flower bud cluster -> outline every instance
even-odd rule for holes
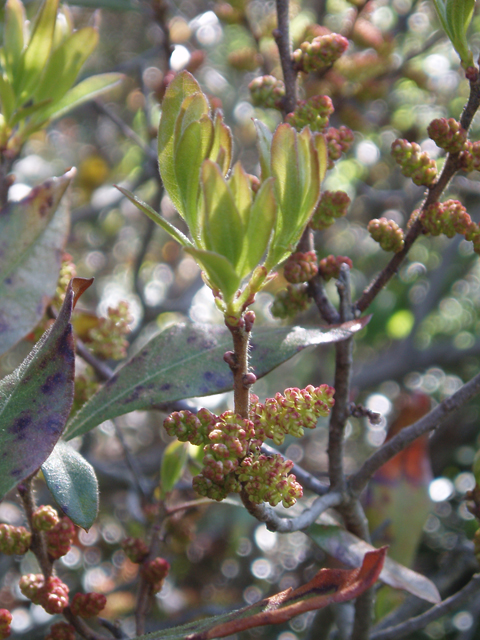
[[[16,527],[12,525],[0,524],[0,553],[7,555],[22,555],[26,553],[30,546],[31,542],[31,533],[23,527]]]
[[[272,506],[276,506],[280,501],[286,509],[294,504],[303,494],[303,489],[296,479],[295,475],[288,475],[293,466],[293,462],[286,460],[279,454],[271,456],[261,454],[247,457],[242,461],[238,476],[250,501],[256,504],[267,502]]]
[[[354,141],[354,135],[351,129],[342,125],[338,129],[331,127],[325,132],[325,137],[328,153],[328,168],[330,169],[334,167],[334,162],[340,158],[342,154],[347,152],[350,148]]]
[[[307,288],[305,285],[295,286],[289,284],[286,289],[281,290],[275,294],[275,299],[271,308],[271,312],[273,316],[284,319],[290,317],[292,317],[308,309],[311,302],[307,292]]]
[[[253,105],[265,108],[271,108],[280,109],[285,95],[285,90],[284,83],[271,75],[266,75],[254,79],[249,85],[249,88]]]
[[[202,407],[196,415],[189,411],[174,412],[167,417],[164,422],[164,426],[168,434],[173,437],[174,435],[181,442],[189,442],[197,446],[209,444],[209,432],[214,429],[218,417]]]
[[[144,541],[139,538],[126,537],[122,544],[122,548],[127,556],[131,562],[136,563],[140,563],[145,560],[149,553],[148,547]]]
[[[108,318],[99,318],[98,325],[90,330],[88,334],[88,344],[96,355],[101,358],[106,359],[120,360],[126,357],[126,350],[128,346],[128,341],[123,337],[130,332],[130,325],[134,318],[130,315],[129,303],[121,300],[115,308],[110,307],[108,310]]]
[[[372,219],[369,223],[367,228],[372,238],[380,244],[381,248],[385,251],[392,251],[397,253],[403,249],[404,243],[404,234],[402,229],[392,220],[383,217],[379,219]]]
[[[436,162],[430,158],[427,152],[422,152],[420,146],[414,142],[411,143],[404,139],[397,139],[392,144],[392,155],[401,168],[401,171],[404,176],[412,178],[413,182],[417,185],[422,186],[429,186],[435,181],[437,174]]]
[[[459,153],[464,149],[467,136],[466,130],[461,127],[460,123],[453,118],[439,118],[432,121],[427,129],[429,137],[441,148],[450,153]]]
[[[329,415],[330,411],[334,404],[334,389],[325,384],[315,388],[309,384],[305,389],[291,388],[285,390],[284,395],[277,393],[274,398],[267,398],[264,404],[257,402],[252,404],[250,414],[257,437],[263,440],[267,437],[273,440],[276,445],[282,444],[287,434],[297,437],[302,437],[304,433],[304,428],[314,429],[316,425],[318,417]]]
[[[104,594],[90,592],[84,594],[78,593],[73,597],[71,605],[71,610],[74,615],[84,618],[90,618],[98,616],[101,611],[105,608],[107,600]]]
[[[249,447],[256,436],[252,422],[242,418],[231,411],[223,413],[209,433],[209,443],[204,448],[205,455],[203,459],[204,467],[201,473],[194,478],[194,488],[202,495],[218,500],[218,496],[222,494],[227,484],[229,491],[238,491],[239,487],[233,474],[237,470],[240,460],[246,456]]]
[[[348,195],[343,191],[325,191],[321,193],[320,199],[310,222],[310,226],[315,230],[324,230],[331,226],[335,220],[346,215],[349,206],[351,201]]]
[[[146,563],[142,566],[141,571],[142,575],[147,583],[151,585],[153,593],[158,593],[162,589],[164,581],[167,576],[170,569],[170,564],[163,558],[158,557]]]
[[[75,385],[74,392],[74,399],[72,407],[72,415],[76,413],[96,392],[100,386],[100,383],[96,380],[93,368],[87,365],[84,373],[77,374],[74,381]]]
[[[319,261],[319,271],[323,278],[327,281],[333,278],[338,278],[340,274],[340,268],[342,264],[348,264],[349,267],[352,268],[353,264],[350,258],[345,256],[339,256],[329,255]]]
[[[315,276],[318,272],[317,256],[315,250],[305,252],[297,252],[290,255],[284,265],[284,276],[287,281],[293,284],[298,284],[304,282],[306,282]]]
[[[243,47],[231,52],[228,56],[228,63],[234,68],[240,71],[249,71],[251,72],[258,68],[262,63],[262,57],[253,47]]]
[[[67,554],[71,547],[71,544],[75,534],[75,528],[71,520],[67,517],[63,517],[59,521],[53,528],[46,532],[47,549],[48,553],[52,558],[57,559]]]
[[[316,37],[310,42],[306,41],[301,44],[299,49],[295,50],[292,57],[298,71],[302,71],[306,73],[312,72],[325,71],[345,52],[348,47],[348,40],[344,37],[335,33],[331,33]]]
[[[437,202],[430,205],[421,213],[420,219],[425,230],[433,236],[437,236],[443,234],[452,239],[457,233],[463,235],[465,239],[473,242],[475,252],[480,254],[480,228],[471,218],[462,204],[456,200],[448,200],[442,203]]]
[[[0,640],[4,640],[10,636],[11,630],[10,626],[12,621],[12,614],[6,609],[0,609]]]
[[[19,585],[21,593],[31,600],[34,604],[41,605],[48,613],[52,615],[61,613],[66,606],[68,606],[69,601],[68,597],[69,589],[58,577],[52,576],[45,581],[43,574],[28,574],[21,577]]]
[[[329,96],[319,95],[308,99],[304,100],[298,102],[294,112],[287,115],[286,122],[299,131],[306,126],[310,127],[311,131],[319,132],[323,132],[329,124],[329,117],[334,111],[333,103]]]
[[[42,505],[36,509],[32,515],[32,525],[36,530],[41,531],[48,531],[54,528],[59,522],[59,517],[57,512],[54,508],[49,505]]]
[[[58,622],[51,626],[50,631],[45,638],[45,640],[75,640],[75,630],[73,626],[65,622]]]
[[[480,141],[472,142],[467,140],[464,146],[464,150],[460,154],[460,165],[463,170],[467,172],[476,171],[480,171]]]

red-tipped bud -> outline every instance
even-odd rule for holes
[[[46,532],[47,546],[48,553],[52,558],[57,559],[67,554],[71,547],[71,544],[75,534],[75,528],[71,520],[64,516],[53,528]]]
[[[295,50],[292,57],[298,71],[308,72],[324,71],[330,67],[346,50],[349,44],[347,38],[335,33],[319,36],[315,38],[310,42],[306,41],[301,44],[299,49]]]
[[[333,224],[335,220],[346,215],[349,206],[351,201],[348,195],[342,191],[324,191],[321,195],[320,199],[310,222],[310,226],[315,230],[322,230],[326,229]]]
[[[32,516],[32,523],[33,527],[39,531],[48,531],[57,525],[59,521],[59,517],[57,512],[54,508],[49,505],[42,505],[35,510]]]
[[[92,592],[88,593],[82,594],[79,593],[75,594],[70,607],[73,614],[83,618],[90,618],[98,616],[101,611],[105,608],[107,600],[105,595],[99,593]]]
[[[164,558],[157,558],[144,564],[141,569],[141,572],[146,582],[150,584],[155,594],[160,591],[163,585],[164,580],[168,574],[170,567],[169,563]]]
[[[10,612],[6,609],[0,609],[0,640],[3,640],[9,637],[11,632],[11,627],[10,627],[12,620],[12,616]]]
[[[4,524],[0,524],[0,552],[6,555],[22,555],[26,553],[30,546],[31,542],[31,533],[23,527],[15,527],[11,525]]]
[[[439,147],[450,153],[458,153],[464,149],[467,136],[467,132],[461,127],[460,123],[453,118],[448,119],[444,118],[441,118],[432,120],[427,130],[430,137]]]
[[[393,220],[389,220],[385,218],[371,220],[368,225],[368,230],[373,239],[380,244],[381,248],[385,251],[392,251],[397,253],[403,249],[404,243],[404,235],[402,230]]]
[[[252,102],[255,106],[266,108],[273,108],[280,109],[285,95],[285,88],[282,81],[270,75],[255,78],[249,85]]]
[[[319,265],[319,271],[323,278],[327,281],[333,278],[338,278],[340,274],[340,268],[342,264],[347,264],[351,270],[353,264],[350,258],[345,256],[338,256],[330,255],[320,260]]]
[[[420,186],[429,186],[435,181],[437,174],[436,162],[430,158],[427,152],[422,152],[420,146],[414,142],[411,143],[403,139],[397,139],[392,144],[392,155],[396,161],[400,166],[403,175],[412,179],[414,183]]]
[[[273,316],[284,319],[290,317],[292,317],[308,309],[312,300],[308,296],[306,285],[294,286],[289,284],[286,289],[276,293],[274,301],[271,308],[271,312]]]
[[[58,622],[51,627],[49,632],[45,638],[45,640],[75,640],[75,628],[71,625],[65,622]]]
[[[122,547],[127,557],[134,563],[140,563],[148,556],[149,552],[148,547],[144,541],[138,538],[128,537],[122,542]]]
[[[318,271],[317,256],[315,251],[310,251],[306,252],[297,252],[291,255],[284,264],[284,276],[287,281],[293,284],[297,284],[308,281],[316,275]]]

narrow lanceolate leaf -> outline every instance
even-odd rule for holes
[[[203,236],[206,248],[223,256],[235,267],[241,255],[244,241],[244,227],[232,193],[218,166],[210,160],[205,160],[202,166],[201,179],[204,201],[205,219],[204,223],[205,229]]]
[[[220,291],[224,300],[227,304],[232,301],[241,283],[241,279],[228,259],[217,253],[200,249],[193,247],[189,247],[184,250],[191,255],[204,272],[212,289]]]
[[[31,123],[22,131],[24,138],[31,132],[35,131],[47,122],[63,117],[66,113],[99,95],[117,86],[124,78],[123,74],[117,73],[106,73],[89,77],[77,84],[55,103],[51,103],[37,114]]]
[[[68,286],[64,302],[57,318],[50,330],[46,332],[23,363],[10,375],[0,381],[0,501],[7,492],[38,469],[51,453],[65,426],[73,402],[74,382],[74,363],[75,359],[73,333],[70,318],[77,299],[93,280],[74,278]]]
[[[96,519],[98,511],[98,483],[93,467],[86,461],[84,457],[69,445],[59,441],[48,458],[42,465],[42,471],[49,489],[57,503],[65,514],[78,526],[88,530]]]
[[[154,336],[141,351],[119,368],[112,377],[82,408],[68,424],[67,439],[86,433],[102,422],[134,410],[150,409],[153,405],[196,396],[204,396],[227,391],[233,388],[232,374],[223,361],[223,354],[231,348],[231,334],[225,327],[216,325],[177,324]],[[261,327],[255,330],[251,346],[251,364],[257,377],[261,377],[305,348],[319,344],[343,340],[366,325],[371,317],[365,317],[325,331],[298,327]]]
[[[86,27],[75,32],[68,37],[51,55],[34,94],[34,98],[39,101],[50,99],[54,105],[73,85],[84,63],[94,50],[98,41],[98,31],[92,27]]]
[[[23,3],[19,0],[7,0],[5,7],[4,53],[5,59],[5,65],[9,81],[13,82],[15,76],[20,62],[24,44],[24,26],[26,18]]]
[[[181,72],[175,77],[168,87],[162,103],[162,114],[159,125],[158,138],[158,145],[159,167],[161,176],[165,187],[169,196],[177,210],[181,213],[181,198],[174,167],[174,153],[173,155],[175,123],[183,101],[186,97],[195,93],[201,92],[200,86],[191,74],[187,72]]]
[[[56,17],[59,0],[44,0],[34,22],[30,39],[26,48],[23,53],[18,76],[18,81],[16,85],[16,92],[19,97],[19,104],[21,104],[31,97],[36,87],[41,74],[47,63],[52,48]]]
[[[333,517],[326,513],[321,515],[316,524],[312,525],[307,531],[312,540],[327,553],[347,566],[354,567],[359,567],[365,555],[370,552],[374,547],[342,528]],[[397,589],[402,589],[426,601],[436,604],[442,600],[434,583],[424,576],[387,557],[379,577],[383,583]]]
[[[212,146],[209,154],[209,158],[218,164],[224,176],[229,172],[232,159],[232,149],[233,145],[232,134],[230,128],[224,124],[223,116],[218,110],[215,114],[214,123],[214,134]]]
[[[237,270],[242,277],[246,276],[249,273],[260,263],[267,249],[275,222],[277,209],[274,193],[273,178],[268,178],[262,185],[256,196],[251,210],[245,235],[245,239],[243,253],[241,262]]]
[[[343,602],[356,598],[373,585],[377,579],[382,567],[386,549],[384,548],[366,554],[361,568],[352,570],[330,569],[321,569],[310,582],[294,590],[291,588],[245,608],[222,615],[205,619],[163,631],[151,633],[134,638],[134,640],[211,640],[228,636],[250,629],[262,626],[284,623],[298,615],[325,607],[331,604]]]
[[[55,291],[64,246],[68,232],[68,215],[65,207],[58,208],[61,199],[75,173],[74,168],[59,178],[52,179],[33,189],[27,197],[20,202],[8,204],[0,213],[0,354],[5,352],[34,328],[43,315],[46,306]]]
[[[262,180],[265,180],[271,176],[271,156],[272,134],[268,127],[261,120],[254,120],[257,134],[257,146],[261,169],[261,174]]]

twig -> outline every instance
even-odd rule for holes
[[[343,444],[345,427],[349,414],[349,401],[350,381],[352,362],[352,352],[353,342],[350,338],[336,344],[336,360],[334,385],[335,391],[335,404],[330,414],[328,451],[330,484],[332,490],[345,491],[345,479],[343,467]],[[337,286],[340,298],[340,318],[342,322],[353,319],[351,305],[349,268],[345,263],[341,268]]]
[[[80,636],[86,640],[111,640],[110,636],[106,636],[95,632],[85,623],[83,619],[73,614],[70,607],[66,607],[62,612],[64,616],[67,620],[75,629]]]
[[[270,507],[265,504],[258,505],[251,503],[247,504],[248,500],[248,496],[244,499],[244,503],[248,511],[258,520],[265,523],[268,530],[282,533],[286,533],[304,530],[314,523],[323,512],[332,507],[336,507],[342,503],[343,498],[341,493],[333,491],[323,496],[318,497],[314,502],[310,508],[304,510],[301,515],[294,518],[286,518],[278,516],[276,512]]]
[[[115,434],[117,438],[120,442],[124,453],[127,464],[133,476],[135,486],[138,492],[145,500],[149,498],[151,492],[150,489],[150,484],[145,476],[142,472],[135,457],[132,453],[126,441],[123,433],[116,420],[112,420],[113,424],[114,424]]]
[[[112,377],[114,372],[109,366],[95,356],[77,336],[76,341],[76,353],[88,364],[92,367],[100,380],[105,381]]]
[[[283,99],[283,107],[282,111],[286,114],[294,111],[296,106],[296,73],[292,61],[292,55],[289,31],[289,0],[276,0],[277,20],[278,27],[272,33],[276,42],[279,52],[283,74],[285,87],[285,95]]]
[[[34,554],[37,559],[46,581],[52,575],[53,569],[53,564],[48,555],[45,536],[44,532],[37,530],[33,525],[33,514],[36,508],[35,500],[33,492],[33,486],[34,476],[31,476],[18,485],[17,489],[22,501],[29,525],[32,538],[30,549]]]
[[[403,429],[395,436],[389,440],[366,460],[358,471],[349,478],[348,487],[350,494],[354,496],[359,496],[374,473],[388,461],[422,435],[437,428],[444,419],[467,402],[480,391],[480,374],[478,374],[451,396],[443,401],[425,416],[410,426]]]
[[[477,591],[480,589],[480,574],[475,574],[469,583],[462,589],[452,596],[430,609],[426,612],[399,625],[375,632],[370,636],[370,640],[395,640],[406,636],[426,627],[431,622],[450,612],[455,611]]]
[[[329,485],[321,481],[297,464],[294,465],[291,471],[295,476],[297,480],[301,483],[303,487],[319,495],[325,495],[329,490]],[[261,448],[262,452],[263,452],[270,456],[279,454],[279,452],[273,447],[264,443]]]
[[[422,224],[418,217],[407,232],[403,250],[395,254],[387,265],[364,291],[355,306],[357,315],[365,311],[386,284],[397,271],[414,242],[422,232]],[[430,205],[438,201],[451,179],[459,168],[459,153],[448,153],[440,178],[428,189],[426,197],[421,207],[420,212],[424,211]],[[461,126],[468,131],[474,116],[480,105],[480,76],[475,82],[471,82],[469,98],[464,108],[460,121]]]
[[[129,640],[129,636],[122,630],[118,623],[113,623],[110,621],[100,617],[97,618],[99,623],[104,627],[109,630],[113,637],[119,640]]]
[[[139,135],[117,115],[114,110],[109,107],[99,100],[95,100],[94,104],[97,110],[115,123],[124,135],[126,137],[130,139],[138,145],[149,159],[157,163],[157,155],[155,151],[138,136]]]
[[[312,297],[317,307],[319,312],[323,319],[330,324],[340,324],[340,317],[337,311],[328,298],[326,294],[321,276],[317,275],[308,282],[308,288],[307,290],[310,297]]]

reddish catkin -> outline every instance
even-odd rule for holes
[[[48,531],[54,528],[59,522],[59,517],[57,512],[54,508],[49,505],[42,505],[36,509],[32,515],[32,523],[33,527],[39,531]]]
[[[47,546],[48,553],[52,558],[57,559],[67,554],[71,547],[71,543],[75,534],[75,527],[69,518],[63,517],[53,528],[46,532]]]
[[[316,275],[318,271],[317,257],[316,252],[313,250],[306,252],[297,252],[290,255],[284,265],[284,276],[287,281],[293,284],[297,284],[308,281]]]
[[[136,563],[140,563],[148,556],[149,552],[148,547],[144,541],[139,538],[127,537],[122,543],[122,548],[127,556],[131,562]]]
[[[45,640],[75,640],[75,630],[73,626],[65,622],[59,622],[51,626],[49,633],[45,636]]]
[[[0,524],[0,553],[7,555],[22,555],[26,553],[30,546],[31,542],[31,533],[23,527],[16,527],[12,525]]]

